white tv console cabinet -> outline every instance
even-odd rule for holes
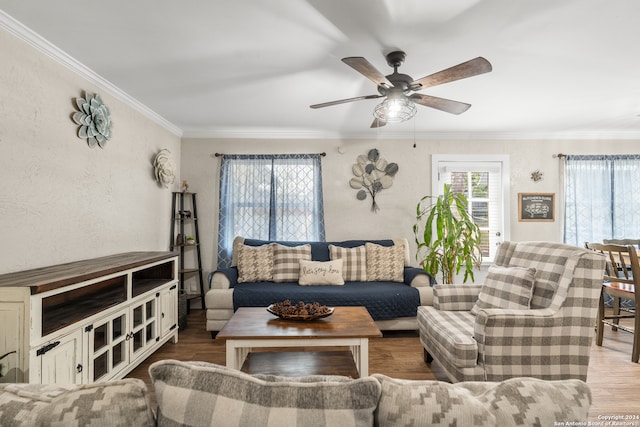
[[[178,339],[177,314],[178,279],[178,255],[171,252],[131,252],[19,272],[0,275],[0,358],[0,382],[59,383],[86,383],[122,378],[169,339],[176,343]]]

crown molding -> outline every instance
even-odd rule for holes
[[[264,128],[260,129],[232,128],[217,128],[213,129],[184,129],[183,138],[204,139],[325,139],[331,140],[338,139],[412,140],[494,140],[498,141],[513,140],[549,140],[640,140],[640,131],[584,131],[538,132],[417,132],[408,131],[396,132],[390,129],[355,132],[332,132],[315,129],[284,129]]]
[[[123,91],[113,84],[60,49],[56,46],[15,19],[0,9],[0,27],[21,40],[25,42],[47,56],[111,95],[178,137],[182,137],[182,130],[140,102]]]

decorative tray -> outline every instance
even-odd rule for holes
[[[296,314],[283,312],[281,308],[278,304],[272,304],[268,306],[266,310],[270,313],[282,319],[287,320],[309,321],[327,317],[333,314],[334,308],[330,307],[322,306],[324,312],[319,312],[311,314]]]

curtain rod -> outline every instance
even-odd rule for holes
[[[553,154],[552,157],[555,158],[563,158],[567,156],[568,155],[561,153],[557,153],[559,154]]]
[[[211,155],[211,157],[220,157],[224,155],[224,153],[219,153],[215,152],[217,153]],[[321,152],[323,153],[318,153],[320,156],[325,157],[327,155],[326,152]]]

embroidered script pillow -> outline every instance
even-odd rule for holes
[[[299,281],[299,285],[344,285],[344,282],[342,270],[342,259],[324,262],[300,260]]]

